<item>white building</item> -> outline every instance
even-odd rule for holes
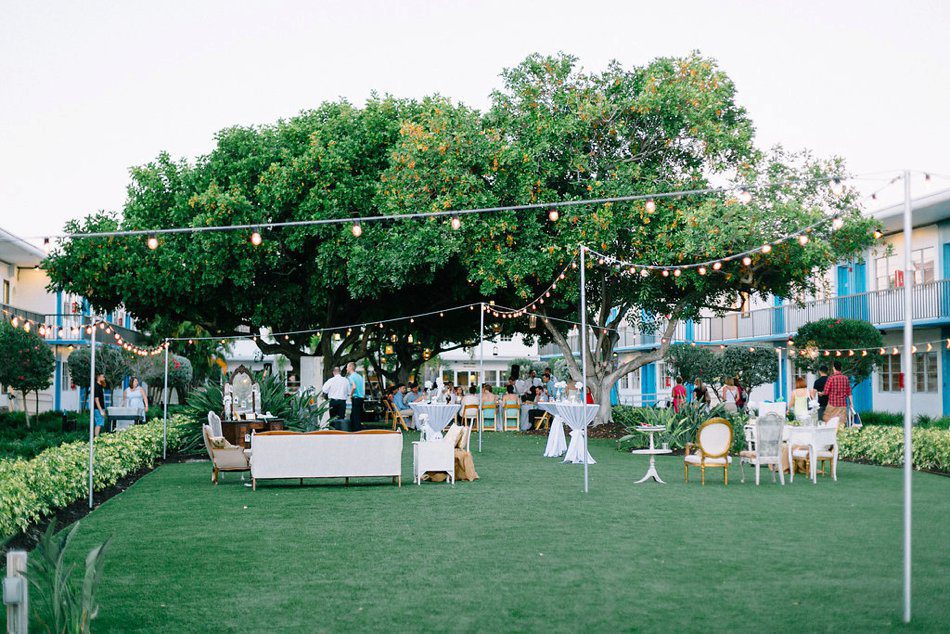
[[[486,339],[483,345],[483,364],[486,382],[496,386],[505,385],[513,362],[519,359],[540,360],[537,344],[526,344],[522,335],[516,334],[511,336],[497,336],[492,340]],[[454,385],[465,387],[478,383],[479,369],[479,347],[463,348],[439,354],[438,372],[443,381],[452,381]],[[436,376],[426,376],[426,380],[432,380]]]

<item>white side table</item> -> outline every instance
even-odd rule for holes
[[[455,479],[454,462],[454,446],[445,440],[413,441],[413,478],[416,485],[420,485],[425,472],[445,472],[447,476],[446,483],[454,486]]]
[[[654,439],[654,433],[665,431],[665,426],[642,426],[637,428],[638,430],[649,434],[649,448],[645,449],[636,449],[631,451],[632,454],[649,455],[650,457],[649,467],[644,477],[637,481],[636,484],[643,483],[651,478],[658,483],[666,484],[659,476],[655,466],[655,455],[669,454],[673,451],[669,449],[655,448]]]

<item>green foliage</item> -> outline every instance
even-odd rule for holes
[[[160,394],[165,378],[164,371],[165,365],[164,354],[141,357],[135,360],[130,371],[138,377],[140,381],[146,383],[152,393]],[[169,386],[176,389],[182,401],[186,400],[193,377],[193,370],[191,361],[186,357],[175,354],[169,354],[168,367],[168,380]]]
[[[883,344],[883,336],[875,326],[865,320],[837,318],[829,318],[803,324],[799,329],[794,339],[798,353],[794,358],[796,367],[815,373],[821,365],[826,365],[830,369],[833,361],[841,361],[843,373],[853,378],[854,383],[859,383],[869,377],[880,358],[878,350]],[[858,348],[869,348],[867,355],[860,354],[850,355],[846,352],[841,356],[827,356],[819,354],[819,350],[857,349]]]
[[[0,541],[7,538],[48,516],[54,511],[86,496],[88,483],[88,442],[66,442],[44,451],[31,460],[0,460]],[[163,428],[161,420],[153,420],[143,425],[137,425],[118,433],[101,435],[95,439],[96,467],[94,473],[94,490],[101,490],[112,486],[121,478],[141,468],[150,466],[162,455]],[[176,416],[169,419],[168,430],[168,446],[177,449],[187,419]]]
[[[840,457],[846,460],[857,460],[870,462],[875,464],[899,466],[903,464],[903,430],[897,427],[880,425],[859,428],[849,428],[841,431],[838,436]],[[947,429],[925,428],[913,428],[912,433],[912,460],[915,469],[925,469],[950,473],[950,433]]]
[[[4,320],[0,324],[0,384],[10,387],[22,393],[25,405],[27,394],[48,388],[52,382],[52,375],[55,368],[55,358],[51,349],[44,340],[32,331],[28,332],[20,328],[15,328]],[[27,413],[26,420],[29,426],[29,417]],[[24,411],[29,409],[25,406]]]
[[[682,376],[686,383],[692,383],[697,377],[710,384],[722,384],[726,378],[738,378],[741,385],[747,389],[766,383],[773,382],[777,376],[777,360],[773,352],[764,348],[748,348],[740,346],[727,347],[725,351],[719,352],[704,347],[687,344],[673,344],[668,350],[666,356],[668,370],[672,376]]]
[[[614,421],[622,425],[628,434],[617,440],[618,449],[634,446],[646,446],[649,435],[637,430],[640,425],[663,426],[667,430],[658,435],[658,442],[667,442],[671,449],[678,450],[683,449],[687,442],[694,442],[697,429],[702,423],[712,418],[724,418],[729,421],[733,428],[733,446],[731,452],[736,453],[744,448],[742,427],[749,417],[741,413],[728,413],[722,405],[707,410],[690,406],[682,408],[680,412],[675,412],[673,408],[652,408],[621,406],[613,408]]]
[[[870,411],[870,412],[861,412],[860,416],[863,426],[872,425],[893,426],[902,427],[904,422],[903,415],[899,413]],[[944,417],[934,418],[924,414],[919,414],[913,422],[914,427],[929,429],[950,429],[950,417]]]
[[[78,634],[91,633],[91,622],[98,616],[99,607],[96,597],[104,566],[104,560],[111,538],[91,549],[85,559],[85,567],[81,585],[78,590],[73,579],[74,564],[66,564],[66,553],[80,522],[76,523],[56,535],[55,521],[51,521],[32,553],[31,553],[27,575],[31,585],[36,589],[39,600],[33,604],[39,620],[51,632]]]
[[[121,385],[124,378],[132,372],[131,356],[116,345],[101,344],[96,346],[96,371],[105,375],[107,385],[113,388]],[[88,388],[88,383],[90,375],[90,347],[81,347],[70,353],[67,362],[70,373],[77,385]]]
[[[80,440],[88,436],[88,432],[79,427],[77,431],[65,433],[62,430],[62,412],[51,411],[42,413],[33,419],[30,427],[26,426],[25,414],[21,412],[0,412],[0,459],[17,458],[31,458],[45,450],[65,442]],[[75,420],[76,414],[66,414]]]

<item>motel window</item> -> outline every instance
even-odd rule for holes
[[[903,254],[878,257],[875,261],[876,277],[878,290],[903,287]],[[913,250],[911,254],[912,263],[914,268],[914,284],[921,284],[933,282],[935,278],[935,250],[933,246]]]
[[[915,391],[920,392],[937,392],[937,354],[934,350],[930,352],[919,352],[914,355],[914,369]]]
[[[10,284],[9,280],[3,280],[2,293],[2,304],[10,304]]]
[[[901,369],[901,354],[883,355],[878,369],[879,381],[879,389],[883,392],[897,392],[901,391],[900,379]]]

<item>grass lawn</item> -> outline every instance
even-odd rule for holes
[[[84,519],[73,548],[84,551],[111,533],[115,538],[106,566],[96,630],[231,631],[411,630],[555,631],[846,630],[898,629],[901,604],[901,471],[888,468],[841,463],[837,484],[825,477],[815,486],[802,476],[786,487],[740,479],[737,465],[726,488],[715,471],[701,488],[698,472],[688,485],[683,482],[681,457],[659,457],[658,470],[669,485],[633,485],[646,470],[647,458],[616,451],[609,441],[591,441],[591,452],[599,463],[590,468],[590,494],[582,494],[582,467],[542,458],[544,438],[486,433],[483,453],[475,458],[481,480],[474,483],[410,485],[412,435],[406,438],[403,486],[316,481],[304,486],[273,481],[253,492],[228,473],[217,488],[209,483],[209,463],[164,465]],[[915,473],[915,631],[950,631],[950,478]]]

